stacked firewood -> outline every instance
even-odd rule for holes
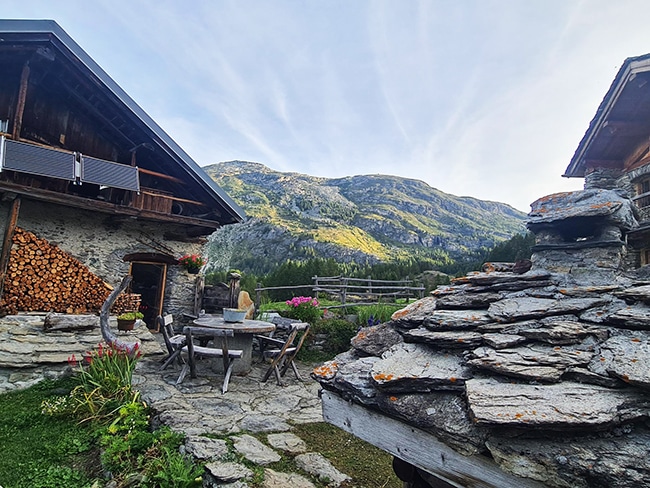
[[[97,312],[111,291],[110,286],[94,274],[78,260],[44,239],[39,238],[30,232],[16,227],[4,286],[4,291],[0,308],[3,313],[12,314],[21,311],[59,312],[69,314],[80,314]],[[117,307],[118,311],[132,310],[130,302],[137,299],[125,296]]]

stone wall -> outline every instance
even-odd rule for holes
[[[54,244],[80,261],[99,277],[112,286],[116,286],[129,271],[131,264],[123,260],[125,255],[133,253],[167,253],[164,248],[169,249],[175,258],[187,253],[202,254],[202,244],[170,240],[165,236],[166,232],[177,230],[173,225],[142,221],[111,215],[48,204],[23,199],[21,206],[17,225]],[[188,274],[181,266],[169,265],[167,270],[166,289],[163,308],[180,320],[183,313],[192,312],[194,305],[194,292],[197,276]],[[11,202],[1,202],[0,207],[0,215],[8,215]]]
[[[66,332],[62,331],[45,332],[44,327],[45,314],[31,313],[0,317],[0,394],[13,390],[26,388],[44,379],[55,379],[71,373],[71,368],[67,361],[70,356],[81,358],[83,354],[96,348],[103,340],[99,326],[99,317],[95,316],[97,325],[91,329]],[[144,356],[162,357],[163,351],[160,335],[153,336],[143,324],[129,332],[118,332],[115,318],[111,318],[109,322],[113,330],[121,339],[139,342],[141,351]]]

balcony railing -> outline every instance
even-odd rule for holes
[[[80,183],[90,183],[102,186],[140,192],[139,172],[137,167],[85,156],[80,153],[76,153],[15,141],[2,136],[0,140],[0,170],[10,170],[23,173],[60,179]]]

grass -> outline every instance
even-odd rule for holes
[[[350,486],[355,486],[367,488],[402,488],[402,482],[397,478],[392,469],[392,456],[384,451],[330,424],[324,423],[300,424],[294,427],[293,432],[307,443],[310,451],[320,452],[340,471],[353,477],[353,481]]]
[[[54,381],[44,381],[28,389],[0,395],[0,445],[4,447],[0,462],[0,486],[7,488],[89,488],[93,486],[103,486],[106,481],[99,458],[98,441],[101,431],[91,422],[79,424],[78,420],[72,416],[49,416],[41,413],[41,403],[46,399],[66,395],[75,384],[71,378]],[[323,423],[295,425],[294,432],[306,442],[309,452],[320,452],[339,470],[353,477],[352,481],[344,486],[370,488],[401,488],[401,483],[393,473],[391,455],[329,424]],[[269,467],[278,471],[299,472],[290,456],[283,455],[283,460]],[[258,466],[250,466],[255,475],[251,481],[251,487],[262,486],[263,469]],[[319,488],[324,488],[326,483],[316,480],[315,485]],[[159,486],[177,486],[164,483]]]
[[[90,487],[95,479],[101,476],[98,452],[93,443],[94,433],[90,426],[79,425],[76,419],[69,417],[52,417],[41,414],[41,402],[50,396],[65,394],[73,385],[69,379],[56,382],[44,381],[29,389],[0,395],[0,445],[4,446],[3,454],[0,458],[0,485],[6,488],[75,488]]]

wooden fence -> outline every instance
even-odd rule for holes
[[[347,304],[362,305],[377,303],[383,299],[412,298],[423,298],[425,290],[424,286],[413,286],[413,280],[377,280],[370,278],[354,278],[338,276],[332,277],[322,277],[314,276],[312,285],[296,285],[272,287],[262,287],[260,283],[256,289],[256,304],[259,308],[263,292],[269,290],[290,290],[294,291],[303,290],[311,293],[318,298],[320,294],[325,294],[331,298],[338,299],[341,303],[341,307]]]

